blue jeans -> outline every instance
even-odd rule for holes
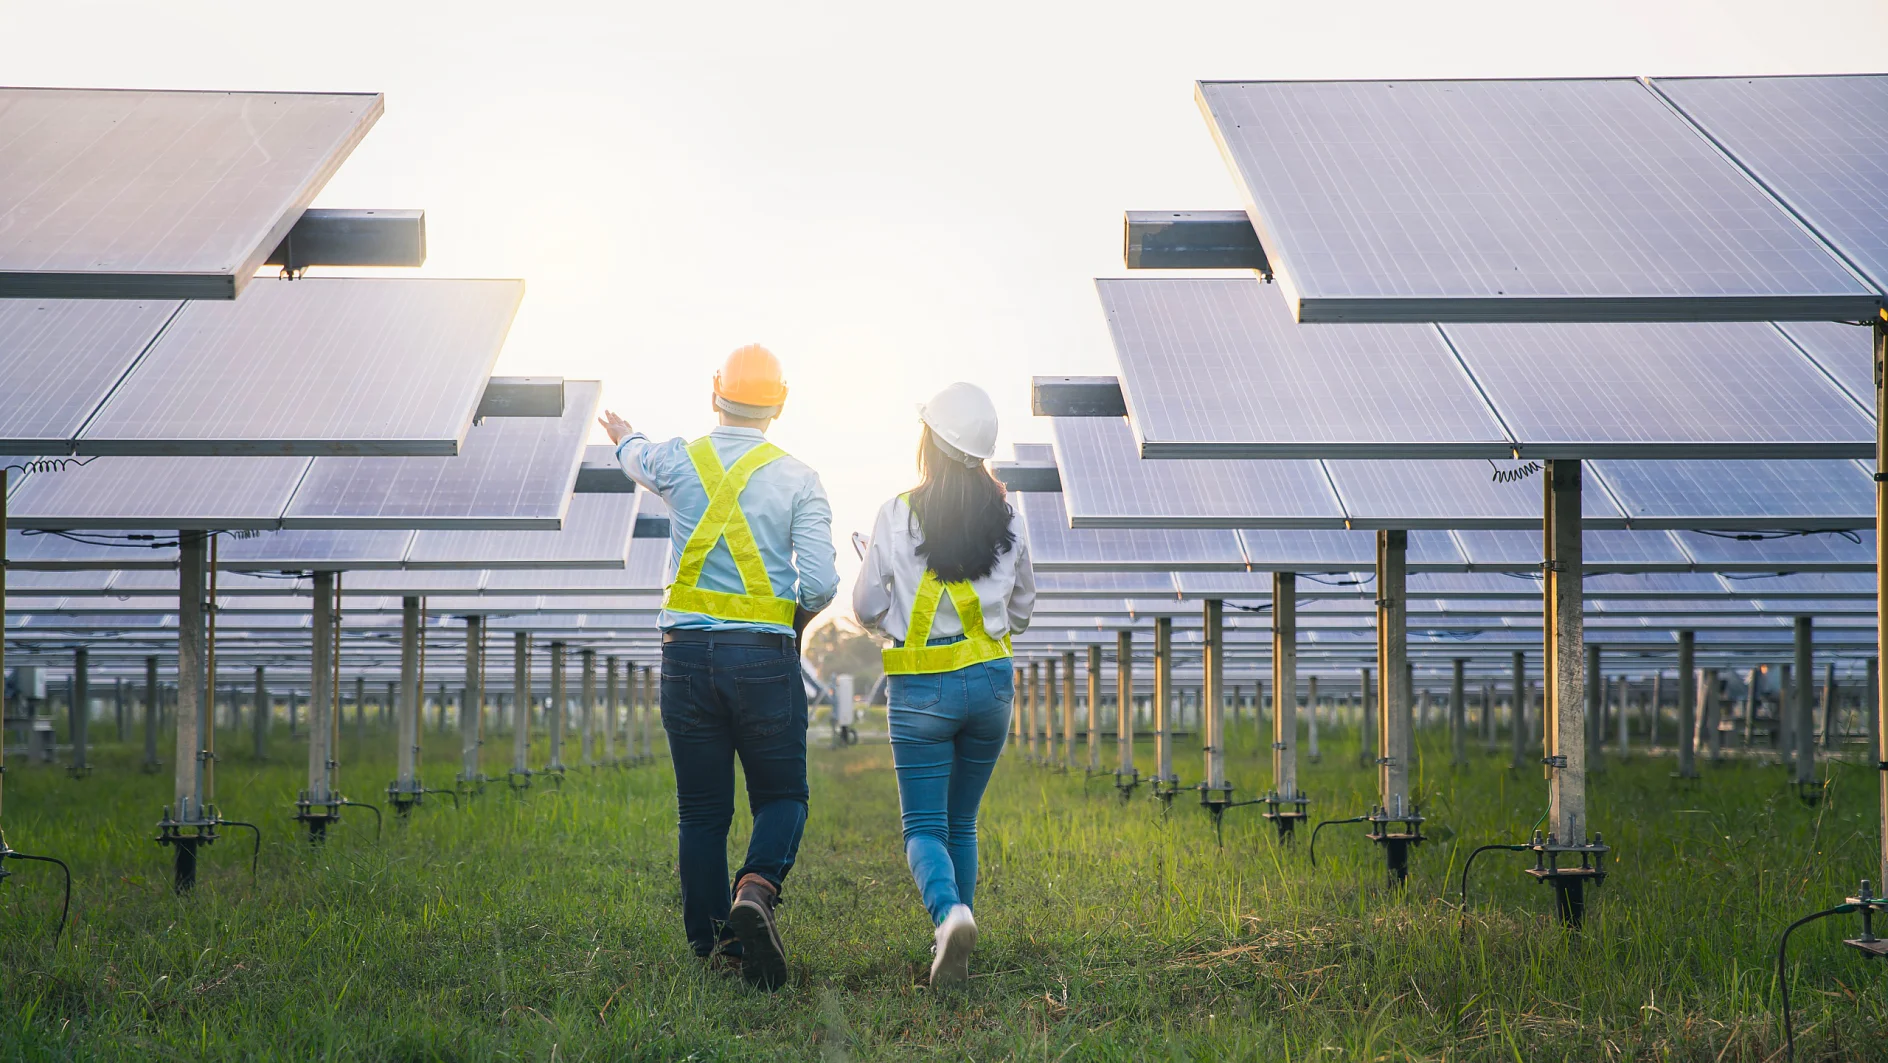
[[[806,735],[807,705],[797,654],[767,647],[698,641],[664,643],[660,711],[677,783],[679,855],[684,930],[695,953],[706,956],[722,938],[733,895],[728,871],[727,838],[734,811],[734,758],[738,753],[745,778],[753,827],[745,861],[733,881],[751,872],[780,887],[794,862],[807,815]]]
[[[903,830],[909,867],[934,923],[941,923],[955,904],[972,905],[977,874],[977,821],[981,798],[1007,738],[1013,698],[1012,662],[1006,658],[939,674],[891,676],[888,691],[890,733],[901,802]]]

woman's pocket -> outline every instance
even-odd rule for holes
[[[934,707],[942,700],[945,674],[941,673],[927,674],[893,675],[889,677],[887,694],[889,706],[911,709],[929,709]]]

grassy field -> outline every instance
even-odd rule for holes
[[[1675,788],[1666,762],[1636,758],[1595,779],[1592,817],[1617,856],[1581,934],[1555,925],[1549,892],[1520,874],[1521,854],[1485,854],[1476,865],[1471,910],[1454,907],[1461,859],[1475,843],[1523,839],[1542,811],[1540,779],[1511,775],[1495,754],[1449,771],[1441,733],[1426,734],[1420,785],[1432,822],[1405,893],[1383,887],[1380,857],[1355,826],[1327,828],[1314,870],[1302,848],[1281,848],[1252,808],[1228,813],[1223,849],[1190,794],[1171,809],[1005,757],[985,807],[980,945],[968,994],[938,999],[923,984],[930,930],[904,867],[889,749],[881,741],[834,752],[814,730],[812,815],[781,918],[794,969],[791,988],[769,997],[700,970],[680,935],[668,764],[573,774],[567,786],[518,798],[497,787],[459,811],[432,802],[376,840],[366,812],[313,851],[286,817],[300,777],[299,748],[283,740],[271,765],[228,754],[218,780],[226,815],[265,823],[260,876],[250,880],[247,837],[234,833],[206,853],[201,887],[187,899],[170,893],[168,855],[149,840],[169,779],[138,775],[132,750],[105,746],[89,780],[15,763],[7,774],[6,837],[20,849],[65,857],[77,873],[72,932],[53,944],[57,872],[22,864],[0,893],[0,1055],[6,1058],[693,1059],[1767,1060],[1781,1057],[1773,962],[1776,934],[1791,919],[1840,900],[1873,865],[1874,798],[1869,771],[1836,767],[1827,804],[1807,809],[1786,790],[1781,768],[1755,764],[1710,765],[1699,789]],[[1795,937],[1798,1059],[1888,1059],[1888,975],[1837,944],[1857,926],[1850,916],[1818,923]],[[1370,777],[1355,766],[1355,747],[1327,738],[1324,762],[1307,770],[1316,816],[1350,815],[1367,808]],[[355,796],[373,801],[392,773],[389,760],[351,751],[345,775]],[[1232,757],[1233,779],[1251,788],[1268,777],[1255,728],[1244,722]],[[431,777],[452,776],[444,738]],[[1183,746],[1182,775],[1197,775],[1197,752]]]

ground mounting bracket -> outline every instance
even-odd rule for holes
[[[1562,844],[1556,836],[1549,834],[1544,839],[1540,831],[1536,830],[1529,848],[1536,855],[1535,867],[1525,869],[1525,873],[1555,889],[1557,913],[1564,924],[1571,927],[1578,927],[1583,923],[1586,883],[1591,881],[1597,888],[1605,879],[1604,859],[1611,847],[1604,845],[1600,833],[1595,833],[1591,842],[1576,845]],[[1575,866],[1563,866],[1560,860],[1577,855],[1580,863]]]
[[[406,817],[414,807],[422,804],[427,791],[416,781],[411,789],[403,789],[398,782],[389,784],[386,790],[387,801],[398,816]]]
[[[1888,912],[1888,897],[1872,896],[1871,882],[1864,880],[1858,895],[1846,898],[1845,904],[1862,914],[1863,930],[1859,937],[1844,940],[1844,944],[1861,952],[1871,958],[1888,958],[1888,938],[1875,937],[1872,925],[1874,912]]]
[[[173,889],[176,893],[183,894],[193,889],[196,883],[198,849],[202,846],[214,843],[218,838],[216,829],[221,819],[214,808],[207,808],[208,818],[194,820],[173,819],[171,806],[165,806],[158,826],[159,836],[155,839],[158,844],[173,847],[174,855]]]
[[[1410,848],[1426,840],[1421,829],[1424,818],[1414,805],[1408,813],[1393,814],[1378,806],[1363,820],[1370,825],[1366,836],[1383,848],[1386,861],[1386,870],[1391,886],[1401,886],[1406,882],[1408,871],[1408,856]]]
[[[1291,795],[1282,795],[1273,790],[1259,800],[1268,807],[1261,815],[1275,824],[1280,842],[1289,842],[1293,839],[1296,826],[1308,820],[1309,796],[1301,791]]]
[[[1180,784],[1177,776],[1160,777],[1156,776],[1149,779],[1150,796],[1162,802],[1163,806],[1163,811],[1170,810],[1173,801],[1180,791]]]
[[[1130,799],[1133,793],[1137,788],[1141,781],[1138,769],[1130,769],[1123,770],[1118,769],[1113,773],[1114,783],[1116,789],[1123,801]]]

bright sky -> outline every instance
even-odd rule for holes
[[[1888,4],[1880,0],[1692,0],[1431,2],[985,3],[517,3],[0,0],[0,81],[25,85],[384,91],[387,112],[317,202],[325,206],[426,208],[431,275],[525,277],[529,290],[499,369],[605,380],[607,404],[653,435],[695,435],[709,428],[708,376],[730,348],[761,341],[784,358],[794,394],[773,438],[821,472],[834,502],[842,573],[857,568],[845,533],[868,530],[877,505],[913,481],[917,402],[953,379],[973,380],[993,393],[1005,420],[1001,446],[1048,437],[1027,415],[1030,375],[1114,371],[1091,278],[1120,274],[1123,210],[1237,207],[1239,201],[1191,97],[1194,79],[1842,72],[1888,70]]]

